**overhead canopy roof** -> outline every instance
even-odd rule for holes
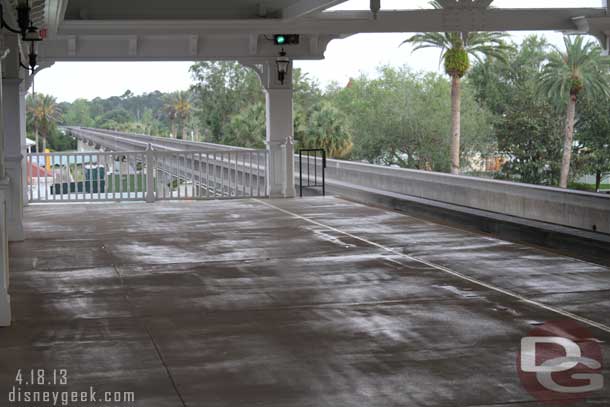
[[[298,4],[301,0],[269,0],[263,2],[259,0],[233,0],[211,1],[189,0],[156,1],[146,0],[69,0],[67,8],[65,18],[71,20],[87,19],[94,20],[144,20],[159,19],[190,20],[194,19],[203,20],[226,19],[253,19],[273,15],[279,16],[282,12]]]
[[[242,59],[254,60],[275,57],[279,49],[270,40],[271,35],[278,33],[291,33],[302,34],[300,44],[285,47],[288,54],[293,59],[320,59],[329,40],[359,33],[383,32],[553,30],[594,34],[608,49],[610,33],[610,19],[607,1],[598,8],[569,8],[517,9],[493,8],[493,0],[439,0],[445,9],[381,10],[375,19],[370,11],[324,10],[342,3],[346,0],[110,0],[33,0],[33,8],[40,25],[48,28],[49,38],[40,45],[39,54],[43,60],[165,60]],[[0,0],[7,5],[17,0]]]

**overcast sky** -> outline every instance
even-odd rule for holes
[[[165,92],[187,89],[192,83],[188,70],[191,63],[181,62],[137,62],[133,63],[121,62],[65,62],[58,63],[38,74],[35,83],[36,91],[54,95],[61,101],[72,101],[78,98],[92,99],[97,96],[105,98],[110,96],[122,94],[128,89],[137,94],[159,90]],[[439,71],[438,52],[434,50],[423,50],[412,54],[409,46],[398,46],[410,34],[360,34],[345,39],[332,41],[327,48],[325,61],[298,61],[294,64],[324,85],[335,81],[343,85],[352,77],[356,77],[362,72],[374,76],[377,67],[383,64],[406,65],[417,71]],[[534,7],[599,7],[603,0],[495,0],[493,4],[497,7],[527,8]],[[428,0],[381,0],[382,9],[427,8]],[[368,9],[369,0],[351,0],[333,9]],[[562,44],[561,34],[552,32],[543,32],[549,41],[558,45]],[[514,40],[518,42],[530,33],[510,33]]]

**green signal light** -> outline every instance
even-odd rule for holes
[[[277,45],[295,45],[299,44],[299,35],[297,34],[275,34],[273,37],[274,44]]]

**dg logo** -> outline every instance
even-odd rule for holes
[[[529,332],[528,336],[522,338],[520,349],[517,360],[517,368],[520,379],[526,390],[539,401],[564,403],[580,401],[592,396],[604,388],[604,378],[602,374],[603,356],[600,342],[594,338],[588,329],[571,320],[547,322]]]

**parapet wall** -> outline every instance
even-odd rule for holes
[[[586,230],[610,234],[610,196],[600,194],[480,178],[406,169],[394,168],[361,163],[328,159],[327,164],[327,180],[330,185],[335,181],[452,204],[526,219]]]

